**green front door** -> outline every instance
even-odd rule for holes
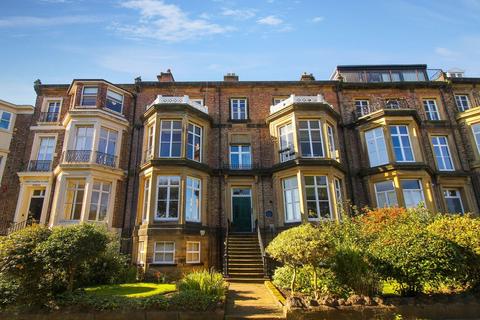
[[[234,188],[232,191],[232,231],[237,232],[251,232],[252,230],[251,211],[252,207],[251,200],[251,189],[243,188]]]

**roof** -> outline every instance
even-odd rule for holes
[[[4,105],[10,107],[19,111],[18,113],[33,113],[34,107],[33,105],[19,105],[3,100],[0,99],[0,105]]]
[[[427,69],[427,65],[425,64],[391,64],[387,65],[338,65],[335,69],[339,71],[354,70],[394,70],[400,70],[423,69]]]

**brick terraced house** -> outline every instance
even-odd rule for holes
[[[259,278],[265,276],[266,268],[263,258],[263,246],[279,231],[306,221],[319,222],[328,219],[340,220],[350,212],[350,205],[375,207],[396,206],[414,207],[423,204],[432,211],[479,214],[480,195],[480,78],[466,78],[461,72],[449,73],[429,70],[426,65],[381,65],[375,66],[338,66],[330,80],[318,81],[310,74],[302,74],[300,81],[240,81],[235,74],[227,74],[221,82],[177,82],[170,71],[162,72],[156,81],[142,81],[139,77],[132,84],[114,84],[101,79],[76,79],[69,85],[35,83],[37,98],[35,108],[0,102],[0,111],[18,115],[2,184],[0,213],[6,233],[27,225],[29,218],[49,226],[86,222],[101,223],[118,232],[126,239],[124,250],[131,252],[133,261],[149,271],[178,272],[197,266],[222,268],[228,277]],[[8,152],[8,144],[1,144],[1,158]]]

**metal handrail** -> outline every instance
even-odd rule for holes
[[[39,117],[38,122],[57,122],[59,118],[59,112],[40,112],[40,116]]]
[[[263,267],[264,275],[267,276],[268,276],[268,271],[266,257],[264,245],[261,233],[260,227],[258,221],[258,219],[255,220],[258,240],[261,253]]]
[[[30,172],[46,172],[51,171],[52,160],[31,160],[28,162],[27,171]]]
[[[114,155],[109,154],[107,153],[96,151],[95,156],[95,162],[98,164],[107,166],[112,167],[116,167],[116,163],[117,157]]]
[[[97,151],[93,152],[92,150],[66,150],[63,155],[63,163],[94,163],[106,166],[112,167],[116,167],[117,161],[117,156],[102,152]],[[92,152],[94,156],[92,160]]]
[[[228,267],[229,263],[228,252],[229,234],[230,223],[230,219],[227,219],[227,223],[225,240],[224,245],[225,243],[224,254],[224,267],[223,274],[224,272],[224,277],[228,277]]]
[[[12,233],[23,229],[29,225],[36,223],[38,222],[30,216],[24,220],[17,222],[12,222],[11,226],[7,228],[7,235],[11,234]]]

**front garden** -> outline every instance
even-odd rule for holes
[[[435,301],[452,301],[456,299],[472,299],[476,301],[480,286],[480,219],[470,216],[434,214],[425,209],[386,208],[375,210],[366,210],[354,218],[345,218],[342,223],[332,222],[324,222],[317,225],[305,224],[282,232],[266,247],[266,252],[279,263],[273,277],[273,282],[287,298],[287,304],[291,307],[309,308],[320,305],[332,307],[362,305],[367,306],[409,303]]]
[[[157,283],[162,277],[154,277],[157,282],[138,282],[136,268],[129,263],[127,256],[120,254],[118,237],[104,228],[88,224],[75,225],[77,226],[47,228],[36,225],[24,229],[0,239],[0,318],[5,315],[33,313],[56,314],[63,313],[76,314],[114,311],[119,312],[145,312],[149,310],[177,312],[187,311],[208,312],[222,309],[227,288],[221,274],[213,271],[203,270],[185,274],[180,280],[167,283]]]

